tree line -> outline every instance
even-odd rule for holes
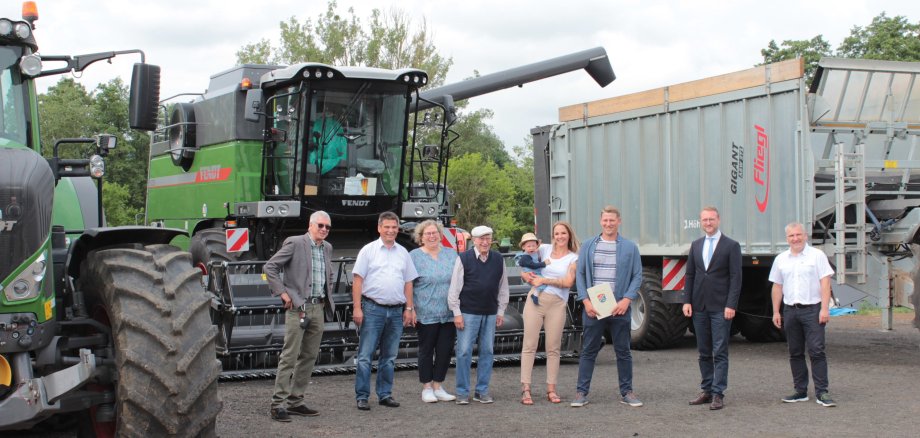
[[[392,69],[415,67],[429,72],[429,86],[441,86],[454,60],[440,54],[431,37],[431,31],[424,19],[416,24],[405,11],[395,8],[384,11],[375,8],[365,20],[358,17],[352,8],[340,13],[336,0],[330,0],[324,13],[302,20],[294,16],[280,24],[277,42],[266,39],[245,44],[237,52],[237,62],[285,65],[307,61],[339,65],[369,66]],[[495,115],[489,109],[467,110],[464,102],[460,102],[459,119],[451,130],[460,137],[451,145],[448,179],[458,225],[467,228],[486,223],[495,229],[497,237],[516,241],[523,233],[532,231],[534,219],[533,166],[531,140],[524,138],[521,145],[505,145],[490,125]],[[116,134],[120,143],[107,161],[104,200],[109,225],[134,225],[144,213],[149,139],[148,133],[131,130],[127,122],[128,89],[121,80],[115,79],[90,91],[70,78],[64,78],[39,97],[42,142],[46,156],[50,153],[53,142],[59,138],[89,136],[99,133]],[[902,16],[889,17],[884,11],[864,27],[854,26],[835,51],[821,34],[806,40],[771,40],[761,52],[765,64],[802,56],[808,77],[812,77],[821,56],[834,56],[920,62],[920,22],[912,23]],[[69,148],[64,155],[71,157],[88,152]]]

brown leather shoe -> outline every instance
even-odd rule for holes
[[[291,407],[287,408],[287,412],[291,415],[306,416],[310,417],[319,415],[318,411],[311,409],[305,405],[299,405],[301,406]]]
[[[724,407],[723,396],[719,395],[713,395],[712,400],[712,402],[709,409],[712,410],[720,410]]]
[[[690,401],[688,405],[698,405],[707,404],[712,402],[712,394],[707,392],[701,392],[695,399]]]

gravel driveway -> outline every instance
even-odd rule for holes
[[[827,337],[831,393],[840,406],[826,409],[812,402],[791,404],[780,403],[780,398],[793,390],[785,343],[755,344],[736,336],[730,348],[731,364],[725,410],[711,412],[704,406],[688,406],[687,401],[696,396],[699,377],[694,339],[688,335],[677,347],[662,351],[634,351],[634,388],[646,405],[637,409],[621,404],[616,397],[616,372],[611,345],[602,349],[594,376],[590,405],[583,408],[569,408],[577,375],[577,361],[562,363],[559,389],[565,403],[555,406],[539,396],[545,389],[544,385],[534,385],[535,406],[519,405],[519,371],[517,367],[496,368],[491,382],[495,404],[460,406],[449,403],[426,404],[420,401],[416,371],[397,372],[394,395],[403,405],[395,409],[378,406],[372,395],[372,411],[358,412],[354,406],[353,375],[316,377],[308,392],[309,405],[322,413],[318,418],[294,417],[290,424],[273,422],[267,417],[272,381],[257,381],[221,384],[224,407],[217,430],[226,437],[277,436],[345,437],[448,436],[616,436],[916,436],[920,411],[920,333],[910,325],[911,314],[897,314],[895,332],[881,332],[877,316],[846,316],[832,318]],[[537,365],[534,380],[542,381],[545,368]],[[447,387],[453,389],[454,374],[452,368],[447,377]]]
[[[395,409],[378,406],[372,396],[372,411],[362,413],[354,408],[354,375],[316,377],[308,392],[309,405],[322,413],[318,418],[294,417],[291,423],[276,423],[268,417],[272,380],[221,383],[220,392],[224,405],[218,420],[218,433],[224,437],[290,437],[515,436],[560,437],[781,436],[786,437],[849,436],[917,437],[920,423],[920,333],[911,324],[912,314],[895,314],[895,332],[879,331],[879,316],[845,316],[832,318],[827,335],[831,394],[840,406],[826,409],[811,401],[787,405],[779,401],[792,390],[785,343],[755,344],[736,336],[730,346],[731,364],[725,410],[711,412],[704,406],[688,406],[687,402],[696,395],[699,378],[694,340],[688,335],[676,348],[660,351],[634,351],[634,387],[646,405],[635,409],[622,404],[615,398],[616,372],[611,346],[606,346],[600,353],[592,387],[591,403],[583,408],[569,408],[577,375],[577,360],[562,363],[559,390],[565,402],[555,406],[541,397],[546,387],[534,384],[535,406],[519,405],[519,371],[517,367],[496,368],[491,383],[495,404],[460,406],[449,403],[426,404],[420,401],[416,370],[396,372],[395,396],[403,405]],[[35,431],[28,433],[3,433],[2,437],[72,437],[75,433]],[[536,366],[534,380],[542,381],[545,366]],[[450,369],[446,387],[453,389],[454,373]]]

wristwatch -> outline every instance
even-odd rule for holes
[[[406,306],[405,311],[412,311],[414,310],[413,307],[407,307]]]

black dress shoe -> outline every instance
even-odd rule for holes
[[[723,396],[719,395],[713,395],[712,400],[712,402],[709,408],[711,410],[720,410],[724,407]]]
[[[707,404],[712,402],[712,394],[707,392],[701,392],[695,399],[690,401],[688,405],[698,405]]]
[[[379,400],[379,404],[383,406],[395,408],[400,406],[400,403],[396,401],[393,397],[389,397]]]
[[[271,419],[276,421],[283,422],[289,422],[292,420],[289,416],[287,411],[283,408],[270,408],[270,415]]]
[[[315,410],[309,408],[305,405],[299,405],[301,406],[291,407],[286,410],[290,415],[307,416],[311,417],[314,416],[318,416],[319,412]]]
[[[364,399],[360,399],[358,400],[357,401],[357,409],[365,411],[369,411],[370,409],[369,405],[368,400]]]

